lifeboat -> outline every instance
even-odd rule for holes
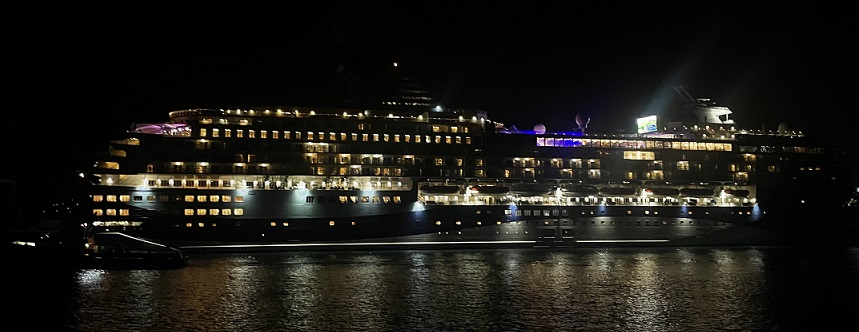
[[[713,188],[683,188],[679,190],[681,196],[692,197],[709,197],[714,195],[715,191]]]
[[[633,195],[637,194],[637,189],[634,187],[604,187],[599,189],[599,194],[602,196],[620,196]]]
[[[526,182],[522,183],[511,184],[510,188],[510,192],[512,193],[529,196],[552,195],[554,190],[555,186],[554,182]]]
[[[735,189],[727,189],[723,191],[725,192],[725,194],[729,196],[740,197],[746,197],[750,194],[749,190]]]
[[[649,188],[645,191],[653,195],[662,196],[678,196],[679,194],[679,189],[673,188]]]
[[[479,194],[505,194],[510,191],[509,187],[505,186],[495,185],[478,185],[471,187],[471,190],[475,191]]]
[[[419,187],[419,190],[425,193],[446,194],[456,194],[460,192],[460,187],[455,185],[423,185]]]
[[[570,185],[565,185],[561,187],[562,193],[566,196],[591,196],[599,194],[599,188],[593,185],[581,184],[574,184]]]

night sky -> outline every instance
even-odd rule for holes
[[[775,129],[781,122],[842,148],[859,164],[857,141],[852,132],[856,126],[857,25],[848,7],[821,2],[799,5],[762,1],[693,1],[613,2],[543,1],[513,2],[299,1],[267,5],[213,7],[210,3],[163,7],[124,3],[104,7],[30,8],[16,13],[16,23],[5,23],[7,78],[5,98],[14,102],[3,123],[14,129],[3,134],[3,148],[16,151],[14,171],[28,176],[57,169],[76,169],[92,163],[95,153],[106,149],[108,140],[118,138],[133,123],[167,121],[167,112],[184,108],[272,105],[312,106],[340,98],[349,90],[336,68],[341,65],[355,75],[356,82],[369,82],[370,68],[400,61],[445,106],[486,110],[492,120],[526,129],[543,122],[551,131],[574,128],[577,113],[589,115],[591,131],[634,130],[634,117],[661,112],[677,95],[672,86],[684,85],[693,96],[710,98],[732,110],[740,128]]]

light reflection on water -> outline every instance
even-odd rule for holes
[[[426,251],[265,253],[193,256],[188,267],[178,270],[150,271],[73,270],[68,281],[56,280],[55,292],[43,294],[60,311],[40,313],[47,322],[74,330],[179,331],[274,331],[567,331],[571,330],[646,331],[779,330],[802,326],[818,328],[856,323],[844,316],[859,303],[859,249],[843,248],[812,252],[789,248],[674,248],[614,249]],[[809,317],[809,311],[821,312]]]

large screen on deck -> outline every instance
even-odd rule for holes
[[[637,119],[637,133],[646,133],[653,132],[657,131],[657,118],[655,114],[650,116],[643,117]]]

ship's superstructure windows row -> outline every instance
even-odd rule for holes
[[[279,131],[275,131],[259,130],[259,138],[263,139],[270,138],[274,140],[282,139],[287,140],[311,141],[350,142],[378,142],[401,143],[424,143],[447,144],[472,144],[472,136],[466,136],[405,134],[391,133],[380,134],[376,133],[355,133],[315,132],[309,131],[305,132]],[[235,136],[232,129],[223,129],[223,138],[257,138],[257,130],[247,130],[247,135],[245,131],[240,129],[235,130]],[[211,138],[221,138],[221,129],[213,128]],[[208,128],[201,128],[199,132],[201,138],[208,137]],[[199,147],[209,147],[204,144]]]

